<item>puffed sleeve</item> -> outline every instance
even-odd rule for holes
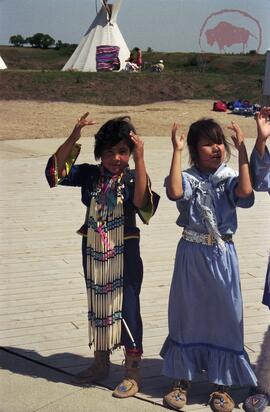
[[[80,175],[78,166],[76,167],[73,166],[79,154],[82,146],[76,143],[73,147],[65,163],[66,176],[61,178],[58,174],[57,160],[56,155],[52,155],[49,159],[46,166],[45,171],[45,175],[47,179],[48,183],[50,187],[54,187],[59,184],[75,186],[81,186],[79,179]],[[71,172],[72,169],[72,174]]]
[[[147,201],[143,208],[136,208],[136,212],[144,224],[149,224],[150,219],[155,213],[159,203],[160,196],[152,190],[151,185],[151,181],[148,175],[147,178]],[[131,170],[129,169],[126,173],[124,177],[125,189],[125,200],[128,200],[133,205],[134,192],[135,186],[135,170]]]
[[[270,155],[269,151],[267,147],[265,149],[264,157],[260,157],[259,153],[255,146],[251,154],[250,163],[251,173],[252,177],[253,187],[256,191],[264,191],[270,193]]]
[[[149,224],[149,222],[151,218],[155,213],[160,199],[160,196],[155,192],[151,189],[151,182],[148,176],[147,183],[147,190],[148,194],[147,198],[148,200],[146,204],[143,208],[138,209],[137,212],[140,218],[144,224]]]
[[[253,206],[255,197],[253,191],[248,197],[242,198],[237,197],[235,193],[235,189],[238,183],[239,179],[238,175],[237,177],[234,177],[227,179],[226,184],[226,190],[229,200],[233,206],[234,207],[249,208]]]
[[[191,184],[189,180],[189,174],[185,172],[182,172],[182,179],[183,195],[178,199],[176,199],[177,204],[180,203],[184,202],[189,201],[192,195],[192,188]],[[169,176],[167,176],[164,181],[164,186],[166,189],[166,194],[169,200],[175,201],[175,199],[173,199],[169,196],[168,189],[168,184]]]

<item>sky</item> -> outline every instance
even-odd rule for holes
[[[208,28],[214,27],[221,17],[238,27],[246,27],[248,21],[250,34],[247,48],[256,50],[259,33],[259,24],[262,29],[262,39],[260,50],[263,54],[270,46],[270,0],[134,0],[123,0],[117,22],[129,48],[138,47],[145,51],[149,46],[156,51],[192,51],[199,52],[202,45],[199,41],[203,25],[207,21]],[[24,37],[28,37],[38,32],[51,35],[55,40],[71,43],[78,43],[92,22],[96,14],[96,2],[100,8],[100,0],[0,0],[0,44],[7,45],[11,35],[20,34]],[[238,52],[243,45],[234,45],[229,51]],[[218,44],[214,43],[209,51],[218,52]],[[246,17],[238,11],[245,11]],[[214,18],[208,18],[213,14]],[[221,13],[222,9],[227,11]]]

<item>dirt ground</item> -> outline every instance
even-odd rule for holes
[[[90,113],[90,117],[96,120],[97,124],[90,129],[83,129],[83,135],[85,136],[94,134],[103,123],[107,120],[118,116],[129,115],[139,135],[144,136],[166,136],[170,135],[171,126],[175,121],[181,123],[183,132],[187,132],[190,123],[197,120],[202,117],[211,117],[215,119],[224,127],[228,125],[233,121],[239,124],[244,132],[247,138],[252,138],[256,137],[256,130],[254,118],[250,117],[238,116],[231,114],[231,112],[219,113],[212,111],[213,101],[209,100],[186,100],[178,102],[171,101],[135,106],[101,106],[78,103],[56,102],[42,102],[25,100],[13,101],[0,101],[0,140],[27,139],[34,139],[59,137],[64,138],[68,136],[72,129],[78,117],[87,111]]]

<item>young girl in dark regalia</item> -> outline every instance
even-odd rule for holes
[[[143,142],[136,134],[135,130],[128,117],[112,119],[105,123],[96,134],[94,153],[96,160],[101,159],[101,165],[82,164],[76,165],[74,163],[80,151],[80,145],[76,143],[80,137],[82,127],[94,124],[94,120],[88,120],[88,112],[78,120],[70,136],[49,160],[46,169],[46,174],[50,187],[60,185],[81,187],[81,200],[87,208],[85,222],[79,231],[82,236],[82,254],[88,301],[89,346],[94,348],[94,360],[91,366],[77,375],[79,381],[88,383],[100,381],[108,376],[110,367],[110,354],[114,349],[123,345],[125,349],[126,376],[113,392],[114,396],[123,398],[131,396],[138,392],[140,383],[139,364],[142,354],[142,324],[139,297],[143,274],[143,269],[139,246],[139,230],[136,226],[136,212],[146,225],[154,213],[159,197],[151,189],[144,162]],[[128,164],[132,153],[136,170],[130,170]]]

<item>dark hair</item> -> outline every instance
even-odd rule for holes
[[[104,150],[111,148],[122,141],[124,141],[129,147],[131,154],[134,148],[134,144],[129,136],[131,131],[136,133],[135,129],[130,120],[130,116],[124,116],[109,120],[103,125],[95,135],[95,141],[94,154],[96,160],[100,159]]]
[[[187,137],[187,143],[189,151],[190,159],[190,163],[198,167],[199,159],[199,155],[197,150],[200,139],[205,137],[214,143],[220,144],[224,144],[227,157],[227,161],[230,157],[231,153],[230,146],[228,142],[220,125],[214,120],[210,118],[203,118],[191,124]]]

